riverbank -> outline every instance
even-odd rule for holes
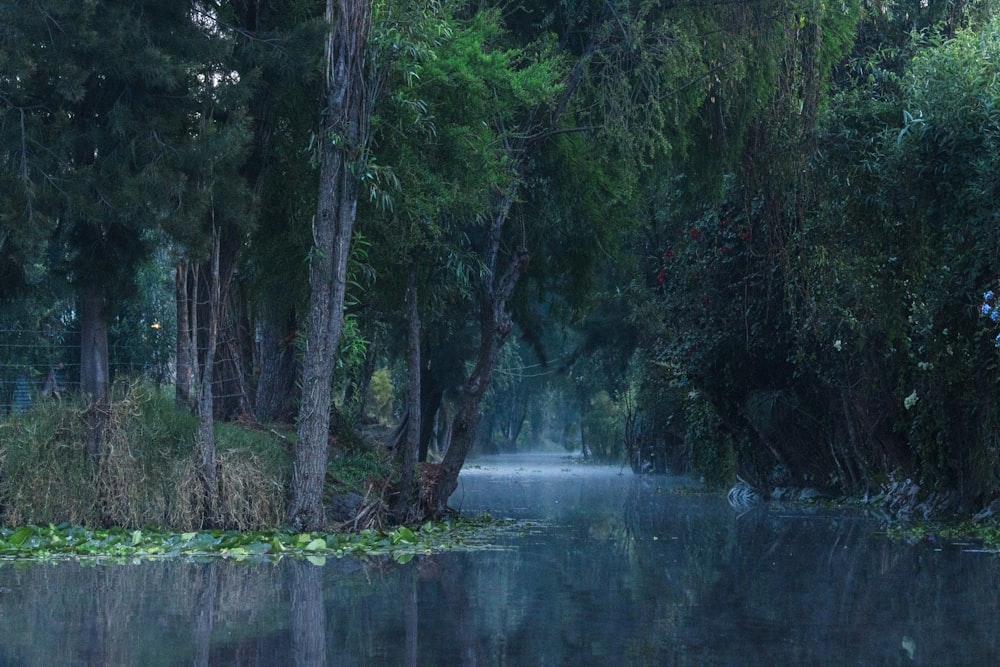
[[[84,453],[86,406],[74,399],[38,401],[29,410],[0,419],[0,526],[49,525],[80,525],[98,528],[144,529],[151,528],[187,532],[208,528],[243,531],[268,530],[284,525],[286,495],[291,474],[294,431],[286,425],[261,425],[239,422],[217,422],[215,428],[220,506],[212,526],[206,526],[204,488],[198,472],[197,417],[176,407],[172,398],[143,383],[117,384],[105,415],[104,450],[98,462],[88,460]],[[360,442],[346,439],[331,451],[327,482],[330,527],[351,519],[342,499],[352,499],[351,508],[372,494],[392,473],[386,453]]]

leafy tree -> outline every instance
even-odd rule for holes
[[[820,63],[814,76],[804,67],[784,76],[766,104],[782,112],[756,118],[746,129],[740,169],[733,169],[721,201],[692,209],[681,196],[665,196],[650,228],[648,283],[665,298],[666,325],[645,340],[657,367],[648,377],[675,399],[666,405],[688,441],[691,460],[702,474],[725,484],[736,471],[760,485],[814,485],[859,494],[906,475],[920,482],[929,505],[973,506],[995,489],[992,396],[986,333],[974,310],[977,299],[996,276],[992,171],[993,27],[975,22],[979,6],[966,13],[943,15],[923,9],[909,16],[893,5],[897,23],[886,25],[887,15],[859,16],[857,53],[835,69],[835,54],[851,45],[844,17],[815,14],[818,33],[786,25],[786,62]],[[937,28],[904,40],[905,28],[937,23]],[[834,73],[835,95],[825,103],[825,70]],[[816,99],[812,120],[805,113],[811,95]],[[811,33],[821,41],[800,41]]]
[[[229,72],[220,68],[219,44],[210,22],[198,20],[200,3],[159,3],[53,2],[24,3],[4,8],[4,54],[3,68],[4,146],[5,166],[17,166],[16,176],[5,170],[5,178],[15,180],[21,202],[6,225],[34,227],[39,221],[45,230],[19,245],[23,249],[38,248],[38,239],[46,235],[62,250],[53,272],[61,272],[76,289],[81,327],[81,386],[98,406],[106,401],[109,380],[107,336],[115,301],[130,293],[136,268],[149,256],[157,228],[180,229],[201,220],[209,193],[204,176],[240,144],[237,138],[204,131],[219,91],[227,84]],[[93,413],[87,449],[92,457],[99,453],[100,409]]]

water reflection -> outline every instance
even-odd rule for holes
[[[464,510],[538,521],[537,526],[496,550],[435,554],[401,565],[388,560],[329,560],[322,568],[301,560],[251,564],[214,560],[204,563],[163,562],[98,566],[69,563],[34,565],[0,564],[0,665],[605,665],[843,665],[992,664],[1000,654],[996,617],[1000,561],[993,555],[967,553],[954,546],[927,542],[912,546],[886,541],[873,521],[858,514],[765,507],[737,516],[720,497],[686,492],[684,480],[640,478],[608,468],[587,470],[558,459],[528,458],[503,468],[488,462],[463,474],[460,496]]]

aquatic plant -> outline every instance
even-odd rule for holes
[[[522,532],[532,526],[511,521],[496,521],[486,515],[476,518],[457,518],[444,522],[428,522],[417,528],[402,526],[390,531],[365,530],[352,533],[310,532],[294,533],[278,530],[241,532],[219,530],[184,532],[122,528],[94,529],[66,524],[41,526],[31,525],[0,529],[0,561],[35,561],[74,560],[88,562],[137,562],[153,559],[180,559],[197,560],[211,558],[242,560],[276,560],[284,557],[304,558],[317,565],[323,564],[326,558],[390,556],[399,562],[407,562],[416,555],[456,549],[497,549],[500,536]]]

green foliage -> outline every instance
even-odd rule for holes
[[[691,392],[687,398],[684,413],[687,428],[685,438],[688,444],[688,455],[691,469],[702,476],[708,488],[721,488],[734,484],[736,474],[736,458],[731,436],[724,428],[719,418],[706,400],[696,392]]]
[[[683,415],[694,468],[733,470],[761,485],[818,485],[861,494],[896,473],[917,478],[926,500],[936,507],[972,507],[991,497],[998,485],[996,444],[997,360],[989,329],[977,316],[977,297],[997,284],[996,170],[997,140],[997,23],[962,30],[952,17],[937,30],[914,35],[912,43],[894,43],[888,30],[884,50],[863,39],[855,56],[837,75],[830,103],[817,104],[813,124],[798,117],[755,121],[742,160],[753,169],[733,169],[719,203],[691,207],[683,196],[686,186],[653,191],[657,205],[649,234],[648,282],[663,301],[664,324],[643,329],[659,388],[678,394],[694,389],[711,405]],[[779,90],[771,106],[811,99],[799,89]],[[831,38],[841,53],[851,32],[842,24]],[[682,422],[670,402],[661,407],[675,426]],[[832,64],[832,55],[821,50],[808,57]]]
[[[219,558],[235,561],[276,562],[283,558],[305,559],[318,566],[323,565],[327,558],[389,556],[400,562],[408,562],[414,555],[456,550],[493,549],[499,537],[520,531],[522,527],[513,523],[496,522],[488,518],[458,519],[443,523],[428,522],[416,529],[401,526],[389,531],[366,530],[355,533],[289,533],[276,530],[258,531],[222,531],[169,532],[155,529],[137,529],[125,528],[95,529],[65,524],[30,525],[0,529],[0,557],[10,560],[30,560],[47,562],[69,560],[87,563],[130,563],[153,559],[191,559]]]
[[[386,366],[376,370],[373,374],[370,385],[370,390],[372,398],[375,417],[382,423],[387,423],[392,419],[396,394],[390,370]]]
[[[156,228],[165,228],[181,234],[192,225],[199,226],[206,207],[215,198],[224,214],[238,217],[241,207],[222,177],[242,150],[242,127],[237,108],[230,106],[226,123],[214,123],[213,106],[220,105],[234,83],[221,61],[222,38],[194,20],[190,3],[141,2],[124,5],[90,2],[52,2],[42,11],[34,5],[10,5],[4,12],[3,52],[18,55],[0,62],[3,104],[18,120],[0,124],[0,150],[6,179],[14,176],[24,197],[23,206],[10,211],[3,233],[18,226],[33,230],[33,238],[19,238],[22,272],[40,238],[62,248],[43,259],[50,271],[64,273],[71,283],[93,285],[113,296],[130,294],[135,268],[151,253]]]

